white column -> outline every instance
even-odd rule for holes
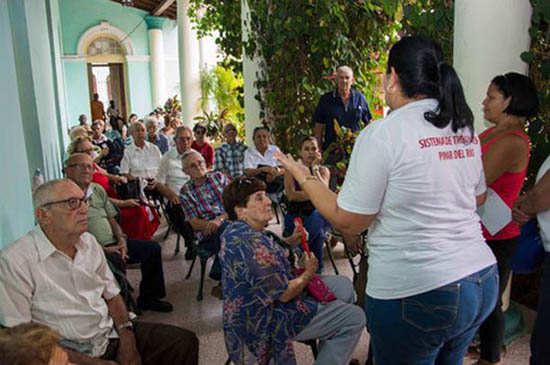
[[[165,64],[164,55],[164,47],[162,27],[165,18],[150,16],[146,16],[145,18],[148,28],[150,53],[151,59],[151,76],[153,100],[153,107],[163,106],[166,100]]]
[[[259,61],[258,57],[252,58],[245,54],[244,49],[243,50],[243,68],[244,90],[245,125],[246,143],[248,145],[253,145],[252,133],[255,127],[260,126],[260,112],[261,110],[259,101],[255,97],[258,91],[254,84],[257,79],[257,74],[260,70]],[[241,9],[242,39],[244,43],[248,40],[248,35],[250,32],[250,11],[248,5],[247,0],[241,0]]]
[[[184,124],[191,127],[194,123],[192,119],[200,114],[200,56],[199,43],[197,39],[196,33],[192,28],[191,22],[187,14],[189,7],[189,0],[178,0],[178,38],[179,58],[181,99],[183,119]]]
[[[480,132],[488,127],[483,118],[481,103],[484,98],[489,84],[493,77],[509,72],[527,73],[528,67],[520,58],[520,54],[529,49],[530,43],[529,29],[532,10],[529,0],[484,0],[480,1],[464,0],[456,0],[455,4],[453,64],[462,82],[465,92],[467,101],[474,114],[476,132]]]

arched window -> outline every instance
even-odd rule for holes
[[[119,42],[111,38],[107,37],[100,37],[91,42],[87,50],[87,56],[108,55],[123,55],[123,50]]]

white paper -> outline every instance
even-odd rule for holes
[[[477,208],[477,214],[481,217],[481,221],[487,230],[492,235],[494,235],[500,231],[511,222],[512,216],[511,210],[508,206],[498,195],[493,189],[489,188],[487,190],[487,198],[484,204]]]

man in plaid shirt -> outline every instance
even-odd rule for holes
[[[204,158],[200,153],[194,150],[183,153],[182,162],[184,172],[191,178],[180,190],[180,200],[186,219],[194,229],[196,237],[201,248],[213,253],[217,253],[220,248],[220,235],[225,227],[226,223],[225,221],[228,217],[224,209],[222,197],[224,188],[229,184],[229,179],[222,173],[218,171],[212,172],[208,172]],[[213,280],[221,280],[221,269],[217,255],[209,275]]]
[[[244,154],[247,148],[248,147],[236,141],[237,133],[237,129],[233,124],[229,123],[223,127],[223,135],[227,141],[226,143],[216,149],[215,154],[215,164],[214,166],[216,171],[220,171],[227,175],[230,179],[244,174]]]

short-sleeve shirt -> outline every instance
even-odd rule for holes
[[[167,186],[173,193],[179,194],[180,191],[183,185],[189,181],[189,176],[183,172],[182,159],[183,154],[179,154],[176,146],[167,152],[161,159],[158,173],[156,179],[161,183]]]
[[[317,312],[317,302],[303,292],[286,303],[277,301],[288,288],[288,282],[296,277],[288,260],[288,251],[272,241],[264,232],[252,230],[250,226],[242,221],[229,222],[221,237],[221,249],[219,255],[222,271],[222,286],[224,295],[223,314],[224,338],[229,355],[236,364],[266,364],[271,356],[276,364],[295,364],[292,340],[311,320]]]
[[[322,149],[324,150],[337,138],[334,130],[334,119],[336,119],[340,125],[350,129],[354,132],[358,131],[361,126],[360,121],[366,124],[372,119],[372,117],[365,98],[359,91],[351,89],[350,96],[347,105],[344,105],[342,99],[337,90],[323,94],[320,99],[313,116],[313,123],[325,124],[325,131]]]
[[[0,253],[0,324],[10,327],[30,321],[46,325],[59,333],[63,345],[79,352],[95,357],[103,355],[109,343],[109,338],[117,336],[112,320],[108,312],[106,301],[116,296],[120,291],[107,263],[103,250],[92,235],[86,232],[82,234],[76,246],[77,251],[73,259],[55,248],[38,225],[24,236],[5,248]]]
[[[476,197],[486,191],[479,139],[466,128],[453,133],[450,123],[446,128],[436,128],[424,118],[424,112],[437,110],[438,104],[436,99],[423,99],[398,108],[385,118],[369,125],[360,134],[354,147],[346,177],[337,201],[339,207],[349,212],[367,215],[378,214],[368,231],[369,266],[367,294],[378,299],[398,299],[430,291],[465,277],[495,263],[495,258],[483,239],[479,217],[476,213]]]
[[[155,135],[155,140],[151,142],[149,135],[146,136],[146,140],[154,144],[159,148],[160,152],[164,155],[170,148],[170,144],[168,138],[164,135],[159,133]]]
[[[263,155],[254,147],[250,147],[245,151],[244,158],[244,168],[247,169],[252,168],[256,168],[260,165],[276,167],[281,164],[275,159],[275,154],[278,150],[280,152],[279,148],[273,145],[269,145]]]
[[[149,178],[155,178],[157,174],[162,155],[158,147],[148,141],[144,141],[144,146],[140,148],[133,143],[124,150],[124,155],[121,162],[120,169],[120,174],[129,174],[136,177]]]
[[[215,151],[215,170],[220,171],[224,170],[228,170],[232,178],[240,176],[244,174],[244,160],[245,152],[248,147],[239,142],[233,144],[229,143],[225,143],[219,147]]]
[[[104,245],[110,243],[116,242],[116,238],[108,219],[113,218],[119,213],[109,199],[107,192],[99,185],[95,183],[91,183],[89,189],[91,193],[90,201],[88,207],[88,227],[87,231],[93,235],[100,244]]]
[[[222,173],[217,171],[215,172],[210,172],[206,174],[206,179],[203,185],[198,186],[190,179],[182,188],[180,192],[180,202],[185,215],[186,220],[189,221],[194,218],[207,220],[211,220],[225,213],[223,202],[223,190],[229,183],[229,179]],[[196,231],[195,236],[199,241],[205,238],[204,232]]]

